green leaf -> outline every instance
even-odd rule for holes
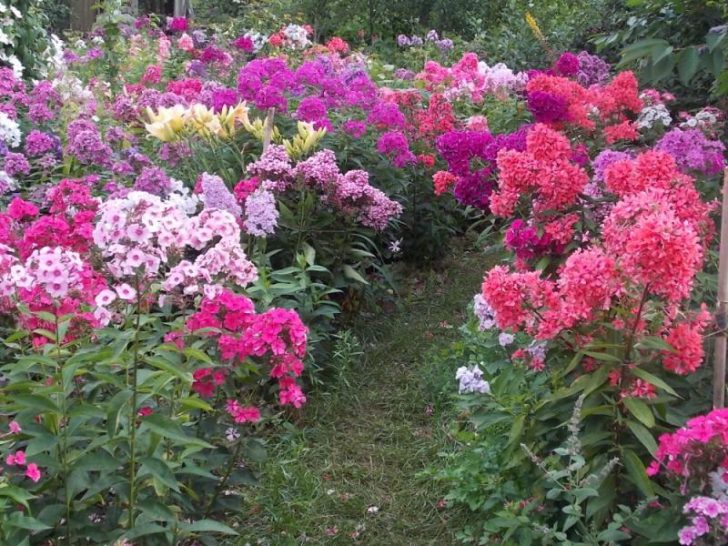
[[[158,434],[163,437],[173,440],[181,445],[194,445],[199,447],[212,448],[213,446],[201,439],[186,435],[182,429],[178,424],[161,414],[155,413],[144,418],[141,423],[140,429],[148,429]]]
[[[620,542],[631,538],[631,535],[622,531],[618,529],[607,529],[601,532],[600,532],[597,538],[599,541],[604,542],[611,544]]]
[[[510,446],[514,444],[519,441],[522,435],[523,430],[525,423],[526,414],[522,414],[515,417],[513,424],[510,431],[508,440],[507,445]]]
[[[709,32],[706,36],[706,44],[710,53],[711,53],[718,48],[724,44],[727,36],[728,36],[728,31],[723,30],[720,32]]]
[[[212,365],[212,361],[210,357],[202,351],[196,348],[192,347],[188,347],[184,349],[183,353],[187,358],[199,360]]]
[[[166,533],[168,530],[167,528],[155,523],[143,523],[135,526],[124,534],[123,537],[127,539],[135,539],[139,537],[162,533]]]
[[[34,531],[43,531],[51,528],[51,527],[32,517],[26,516],[19,512],[14,512],[4,520],[3,524],[12,527]]]
[[[260,463],[264,462],[267,458],[267,452],[264,445],[258,440],[251,438],[246,443],[244,450],[244,455],[249,459],[256,463]]]
[[[369,283],[365,278],[350,265],[344,263],[343,268],[344,276],[350,279],[354,280],[363,284],[368,285]]]
[[[83,456],[74,463],[74,470],[97,471],[112,471],[118,469],[121,465],[120,461],[119,461],[106,451],[101,450],[97,452],[88,454]]]
[[[699,58],[698,49],[694,46],[689,46],[680,53],[678,64],[678,72],[679,78],[682,84],[687,86],[696,73],[699,66]]]
[[[592,351],[584,351],[584,354],[588,355],[597,360],[601,360],[602,361],[619,363],[623,360],[614,355],[607,353],[598,352]]]
[[[617,67],[622,67],[630,62],[640,58],[645,57],[651,54],[653,50],[662,51],[671,45],[668,42],[662,39],[657,39],[651,38],[638,41],[625,48],[622,52],[622,57]]]
[[[191,382],[192,378],[191,374],[186,373],[178,366],[174,365],[162,357],[152,356],[147,356],[142,360],[146,363],[155,368],[165,371],[186,382]]]
[[[675,390],[671,387],[663,380],[647,371],[642,368],[637,367],[630,370],[633,375],[663,390],[668,393],[679,397]]]
[[[314,248],[309,244],[304,242],[302,245],[303,251],[307,265],[309,266],[313,266],[315,262],[316,252]]]
[[[153,521],[172,522],[176,521],[177,517],[166,505],[153,499],[145,499],[137,504],[143,513],[145,518]]]
[[[654,454],[657,449],[657,443],[652,434],[645,426],[638,422],[631,420],[627,420],[627,425],[636,438],[640,441],[651,454]]]
[[[651,50],[651,57],[653,64],[657,64],[668,56],[671,55],[674,49],[673,47],[668,45],[668,46],[663,48],[661,47],[656,47]]]
[[[535,267],[535,270],[539,271],[543,271],[548,267],[551,262],[551,260],[550,256],[543,256],[538,262]]]
[[[14,394],[12,397],[13,401],[27,408],[35,410],[38,413],[48,412],[60,415],[61,411],[53,401],[46,397],[38,395],[22,394]]]
[[[197,533],[206,532],[230,535],[239,535],[236,531],[228,526],[214,520],[204,519],[189,523],[181,523],[180,528],[187,532]]]
[[[578,488],[573,491],[573,493],[578,503],[582,503],[586,500],[590,498],[599,496],[598,490],[591,488],[581,487],[583,488]]]
[[[58,437],[47,433],[43,433],[35,436],[30,440],[28,442],[25,449],[26,456],[30,457],[43,452],[48,452],[58,444]]]
[[[156,479],[163,484],[173,490],[179,492],[179,483],[176,479],[172,470],[164,460],[154,457],[145,457],[139,459],[141,466],[139,472],[139,476],[140,478],[148,474],[152,475]]]
[[[715,49],[705,57],[705,64],[708,69],[715,78],[718,78],[725,68],[726,62],[726,53],[721,49]]]
[[[628,474],[634,484],[646,497],[650,497],[654,496],[654,492],[652,484],[647,476],[645,466],[635,452],[625,448],[623,456],[623,461]]]
[[[109,436],[113,438],[114,437],[119,426],[121,411],[124,407],[127,401],[131,399],[132,395],[132,391],[127,389],[119,392],[111,398],[108,403],[107,422],[107,431]]]
[[[655,420],[651,408],[641,400],[637,398],[627,397],[623,399],[624,405],[633,416],[649,428],[655,427]]]
[[[576,368],[584,357],[584,353],[580,351],[576,353],[567,366],[561,374],[562,377],[568,374]]]
[[[25,490],[9,484],[5,484],[0,487],[0,497],[7,497],[17,504],[20,504],[29,509],[28,501],[36,497]]]
[[[72,383],[75,378],[77,371],[84,363],[79,362],[71,364],[67,363],[66,365],[62,367],[62,388],[65,393],[69,393],[72,388]]]
[[[191,397],[184,397],[179,399],[179,403],[185,408],[198,409],[209,412],[213,412],[213,408],[207,403],[199,398]]]
[[[670,76],[673,72],[676,62],[675,56],[669,55],[664,57],[663,57],[657,62],[647,68],[645,72],[649,80],[653,82],[658,82]]]

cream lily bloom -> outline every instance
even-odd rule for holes
[[[297,124],[298,134],[293,138],[292,142],[284,139],[283,143],[288,154],[293,158],[298,158],[307,154],[315,148],[328,131],[324,128],[320,129],[315,129],[313,123],[299,121]]]
[[[156,114],[150,107],[147,107],[147,114],[151,123],[146,123],[145,127],[148,133],[163,142],[168,142],[176,139],[183,130],[186,122],[186,109],[181,105],[177,105],[167,108],[161,106]]]

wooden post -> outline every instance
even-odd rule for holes
[[[728,168],[725,168],[722,195],[722,209],[720,235],[720,245],[717,298],[716,319],[717,325],[721,332],[716,338],[715,343],[713,394],[713,408],[725,408],[726,372],[726,351],[728,344],[728,340],[726,336],[726,329],[728,325],[728,320],[726,313],[728,306]]]
[[[174,0],[174,11],[173,13],[174,17],[191,17],[191,0]]]
[[[95,0],[71,0],[70,5],[70,26],[71,30],[85,32],[91,30],[96,16],[95,10],[92,7],[96,4]]]

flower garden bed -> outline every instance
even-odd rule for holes
[[[10,544],[218,544],[234,542],[256,465],[342,363],[362,353],[342,354],[343,328],[398,305],[399,286],[414,263],[426,268],[466,242],[499,258],[486,271],[468,319],[449,349],[429,354],[448,375],[453,397],[440,397],[431,409],[450,430],[444,461],[434,461],[426,473],[449,490],[439,509],[468,508],[460,540],[480,544],[725,544],[728,527],[728,413],[721,408],[710,412],[706,340],[720,332],[707,306],[715,300],[716,210],[725,162],[721,111],[674,112],[674,95],[641,87],[632,71],[619,72],[589,52],[560,54],[551,66],[518,72],[501,63],[489,64],[433,31],[423,38],[400,36],[398,46],[417,51],[410,66],[393,68],[352,49],[341,37],[313,44],[310,28],[290,25],[269,36],[207,32],[177,18],[161,28],[141,18],[88,36],[55,55],[46,79],[25,82],[13,68],[0,68],[0,300],[3,364],[0,397],[0,542]]]

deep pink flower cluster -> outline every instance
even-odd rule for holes
[[[530,260],[548,254],[552,252],[559,253],[560,246],[555,244],[549,235],[545,233],[540,236],[536,227],[527,225],[524,221],[518,219],[513,222],[508,229],[504,237],[504,242],[507,247],[515,253],[516,257],[520,260]]]
[[[716,409],[705,415],[695,417],[687,421],[686,425],[672,433],[660,435],[659,445],[655,455],[655,459],[647,469],[648,474],[653,476],[659,474],[663,468],[668,475],[673,475],[683,479],[703,481],[708,474],[716,470],[728,471],[728,409]]]
[[[399,131],[389,131],[382,134],[379,138],[376,146],[378,151],[383,154],[392,158],[393,165],[400,168],[416,162],[416,158],[409,148],[409,143],[405,135]]]
[[[564,123],[575,126],[587,131],[594,131],[599,123],[602,127],[609,143],[620,139],[634,140],[639,136],[630,118],[641,111],[643,104],[639,97],[638,81],[632,72],[621,72],[611,81],[605,84],[596,84],[586,88],[570,77],[577,77],[578,59],[569,57],[562,64],[568,74],[558,70],[562,75],[539,73],[529,79],[527,89],[529,106],[538,121],[553,124],[557,127]],[[568,66],[574,61],[576,65]]]
[[[293,83],[294,74],[289,68],[285,60],[281,58],[264,58],[251,61],[241,68],[238,77],[238,90],[244,99],[252,102],[260,109],[274,108],[285,111],[289,105],[285,94]]]
[[[250,358],[264,359],[270,367],[269,376],[278,382],[280,403],[300,407],[307,400],[296,380],[303,371],[302,358],[306,355],[307,330],[294,310],[273,308],[261,314],[256,313],[252,301],[247,297],[224,290],[212,298],[204,298],[198,310],[186,320],[186,330],[192,334],[202,329],[215,329],[202,335],[215,341],[221,359],[230,365],[237,366]],[[212,396],[216,387],[224,383],[227,371],[205,368],[196,373],[192,389],[204,396]],[[243,415],[253,416],[242,411],[239,406],[229,403],[228,410],[237,422],[256,419],[244,419]]]
[[[9,467],[16,467],[25,468],[24,473],[25,476],[34,482],[38,482],[42,476],[39,468],[37,464],[28,462],[25,452],[21,450],[15,452],[8,455],[5,460],[5,464]]]

